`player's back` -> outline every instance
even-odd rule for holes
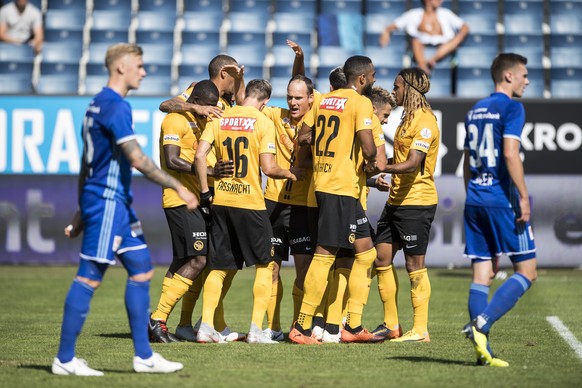
[[[503,93],[493,93],[488,97],[476,103],[467,115],[465,123],[466,132],[465,147],[471,153],[469,162],[471,173],[467,195],[467,204],[472,205],[506,207],[515,202],[516,190],[509,175],[503,153],[503,144],[504,138],[513,138],[519,141],[525,120],[524,106]]]
[[[373,108],[370,100],[351,89],[338,89],[322,96],[320,103],[309,112],[305,122],[309,125],[314,124],[313,145],[312,149],[315,190],[335,195],[350,196],[358,199],[360,192],[356,162],[356,157],[360,151],[361,147],[356,137],[356,132],[363,129],[372,129]]]
[[[107,199],[116,199],[130,204],[132,199],[130,186],[131,182],[131,165],[118,145],[136,137],[133,129],[131,108],[128,102],[124,100],[122,96],[106,86],[92,100],[85,114],[83,126],[83,135],[84,147],[83,158],[88,167],[87,178],[85,182],[84,189]]]

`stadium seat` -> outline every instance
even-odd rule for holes
[[[19,94],[24,93],[32,93],[32,78],[33,66],[32,62],[28,63],[10,62],[0,62],[0,94],[8,94],[15,93]]]
[[[83,29],[85,24],[86,14],[84,10],[74,9],[48,9],[44,18],[44,29],[58,29],[81,30]]]
[[[299,16],[304,15],[315,15],[317,12],[317,0],[275,0],[274,5],[274,13],[289,13],[294,14]]]
[[[177,4],[176,0],[139,0],[138,9],[139,12],[146,11],[151,12],[151,11],[164,13],[165,12],[170,12],[176,14],[177,10]]]
[[[245,65],[244,74],[245,83],[253,79],[263,79],[265,78],[263,68],[262,66]]]
[[[582,68],[582,35],[560,35],[552,34],[550,37],[550,58],[552,67],[556,67],[560,68],[567,67],[573,67]]]
[[[41,75],[41,76],[36,87],[36,92],[40,94],[46,94],[57,95],[61,94],[70,95],[74,95],[78,94],[79,80],[78,74],[74,73],[70,74]]]
[[[192,65],[188,64],[188,65],[183,64],[178,67],[179,78],[188,78],[190,83],[194,81],[206,79],[208,78],[207,66],[201,65]]]
[[[47,2],[47,10],[58,9],[72,10],[73,9],[85,12],[86,10],[86,2],[77,0],[51,0]],[[41,9],[40,5],[37,5],[38,8]],[[29,0],[29,3],[35,3],[33,2]]]
[[[452,69],[446,67],[444,68],[437,68],[433,69],[430,79],[430,88],[427,94],[427,98],[452,97]]]
[[[136,43],[140,45],[147,44],[162,44],[169,45],[171,48],[174,44],[174,31],[144,30],[137,30],[135,33]]]
[[[337,66],[343,65],[346,60],[351,56],[357,54],[351,50],[345,49],[341,47],[333,46],[320,46],[318,50],[319,58],[319,67],[329,67],[334,68]]]
[[[311,50],[311,33],[309,32],[304,33],[296,32],[274,32],[272,39],[273,45],[285,46],[290,50],[286,44],[286,40],[290,40],[300,45],[302,49]]]
[[[220,31],[223,21],[224,17],[224,13],[220,12],[185,12],[183,16],[184,22],[184,31],[195,31],[218,32]]]
[[[422,0],[412,0],[412,3],[411,8],[421,8],[423,7]],[[443,0],[441,6],[445,8],[452,9],[453,1],[451,0]]]
[[[582,23],[580,17],[582,13],[582,1],[549,1],[549,17],[550,29],[552,34],[582,34]]]
[[[125,13],[131,13],[133,9],[132,6],[132,0],[100,0],[96,1],[93,1],[93,7],[94,11],[108,10],[113,11],[117,11]]]
[[[172,60],[174,52],[173,46],[163,43],[149,43],[145,44],[140,44],[143,50],[143,60],[145,64],[164,64],[168,65],[172,63]]]
[[[377,43],[378,35],[375,36],[376,41],[376,45],[367,45],[364,49],[364,55],[365,55],[371,58],[374,64],[381,64],[387,66],[403,66],[403,59],[406,52],[406,39],[404,34],[398,33],[394,33],[391,42],[387,47],[380,47]]]
[[[176,23],[176,14],[174,11],[170,12],[148,11],[140,11],[137,15],[137,31],[174,31]]]
[[[44,42],[69,43],[75,45],[83,45],[83,29],[76,30],[64,29],[50,29],[46,28],[44,32]]]
[[[27,44],[18,45],[14,44],[4,43],[0,43],[0,61],[5,62],[5,61],[24,62],[24,63],[28,62],[32,63],[35,55],[31,46]]]
[[[245,45],[235,45],[227,47],[226,53],[236,59],[240,65],[249,66],[263,66],[263,65],[267,52],[266,46],[263,44],[258,44],[253,46]]]
[[[181,48],[181,64],[197,65],[201,65],[206,67],[213,58],[221,52],[218,46],[212,46],[193,44],[183,44]]]
[[[456,97],[477,98],[482,98],[490,94],[493,89],[493,82],[490,75],[490,71],[489,67],[476,68],[462,68],[458,67],[457,71]]]
[[[275,13],[273,16],[275,27],[274,32],[284,32],[302,34],[310,34],[315,27],[315,14],[305,14],[279,13]]]
[[[107,85],[108,80],[108,76],[97,75],[91,76],[87,75],[85,78],[84,85],[85,86],[84,93],[86,95],[94,95],[101,91],[103,87]]]
[[[544,46],[544,35],[504,35],[503,40],[503,52],[514,52],[526,57],[528,60],[527,67],[538,68],[543,68]]]
[[[257,46],[266,46],[266,34],[263,32],[227,32],[227,46],[236,45],[248,45],[249,49],[253,49]]]
[[[189,11],[199,12],[224,13],[224,5],[222,0],[184,0],[184,12],[191,12]]]
[[[90,37],[90,44],[97,43],[107,43],[112,44],[120,42],[124,42],[128,41],[128,30],[91,30],[89,35]]]
[[[154,95],[171,96],[171,91],[172,85],[170,77],[147,77],[142,80],[139,88],[131,91],[130,92],[131,95]]]
[[[273,77],[271,74],[270,82],[272,86],[272,97],[279,97],[281,98],[286,97],[287,93],[287,87],[290,80],[290,77]]]
[[[86,75],[89,76],[108,76],[108,71],[104,63],[88,63],[86,66]]]
[[[230,1],[230,6],[229,10],[231,13],[250,14],[260,15],[264,18],[268,18],[271,12],[271,0],[239,0],[237,1]]]
[[[528,78],[530,82],[525,91],[523,98],[543,98],[546,87],[545,74],[545,70],[541,68],[535,68],[529,67],[529,60],[528,63]]]
[[[154,78],[161,77],[165,77],[171,79],[172,68],[171,65],[165,64],[160,64],[144,63],[144,69],[146,70],[147,76],[145,77],[150,77]]]
[[[270,77],[273,78],[273,77],[280,78],[286,78],[288,81],[292,76],[292,65],[275,65],[270,68]]]
[[[60,43],[54,42],[46,42],[43,44],[42,57],[43,62],[70,63],[79,63],[83,53],[82,42],[73,43],[71,42]]]
[[[219,32],[193,31],[184,31],[182,34],[182,43],[188,45],[193,45],[201,47],[209,47],[217,49],[221,48],[220,47],[220,37]]]
[[[390,91],[393,87],[394,81],[398,73],[402,68],[401,66],[385,66],[381,65],[375,65],[376,75],[376,80],[375,85],[380,86]]]
[[[232,13],[232,11],[229,15],[230,27],[230,31],[245,32],[265,32],[268,20],[265,16],[259,13],[255,14],[247,13]]]
[[[475,67],[479,68],[489,66],[491,62],[498,52],[498,44],[499,40],[497,35],[473,34],[469,34],[463,42],[457,49],[456,55],[459,67],[468,68]]]
[[[382,17],[383,23],[378,28],[382,29],[388,25],[396,18],[406,11],[407,7],[407,0],[365,0],[365,15],[367,16],[378,15]]]
[[[276,65],[285,65],[290,67],[294,63],[295,55],[293,51],[289,46],[285,45],[278,45],[273,46],[272,50],[273,64]],[[305,65],[307,68],[312,54],[311,46],[302,46],[304,54],[304,59]]]
[[[536,1],[519,1],[509,0],[504,2],[503,9],[503,22],[506,35],[507,34],[518,34],[541,35],[543,32],[544,8],[544,4],[542,0]]]
[[[457,14],[463,19],[465,23],[469,26],[471,34],[495,34],[498,20],[498,2],[489,0],[481,1],[466,0],[458,2],[458,10]]]
[[[112,43],[108,42],[106,43],[91,43],[87,51],[88,53],[88,60],[87,58],[88,63],[93,63],[104,64],[105,57],[107,50],[111,45]]]
[[[132,18],[131,13],[129,12],[114,10],[95,10],[92,17],[93,18],[92,29],[99,30],[127,30]]]
[[[551,94],[553,98],[582,98],[582,69],[566,68],[552,68],[550,72],[551,76],[550,87]]]
[[[362,2],[359,0],[320,0],[321,14],[335,14],[339,13],[358,14],[362,14]]]

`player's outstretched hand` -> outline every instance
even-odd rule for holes
[[[289,47],[293,50],[296,56],[304,56],[304,53],[300,45],[293,41],[289,40],[286,41],[286,42]]]
[[[209,217],[210,215],[211,204],[212,200],[212,196],[211,191],[207,191],[200,194],[200,209],[203,214],[205,217]]]
[[[177,192],[181,199],[185,202],[188,209],[192,210],[198,207],[199,203],[199,202],[195,194],[190,191],[184,187],[179,187],[178,191]]]
[[[67,238],[74,238],[78,236],[81,232],[83,229],[83,225],[80,210],[77,210],[74,215],[71,221],[71,223],[64,228],[64,233]]]
[[[222,115],[223,111],[218,106],[200,105],[194,105],[193,109],[196,114],[209,117],[214,117],[218,118],[223,116]]]
[[[225,65],[220,69],[223,71],[227,72],[227,75],[228,74],[234,78],[242,78],[244,75],[244,65],[239,66],[231,64],[229,65]]]
[[[220,160],[218,161],[217,161],[213,169],[213,175],[215,178],[232,177],[234,173],[234,163],[232,160],[228,160],[224,161]]]
[[[377,190],[384,192],[388,192],[390,189],[390,182],[388,182],[385,178],[386,174],[381,174],[377,177],[376,182],[376,186]]]
[[[293,175],[295,179],[291,178],[289,178],[293,181],[300,181],[306,178],[307,174],[307,170],[302,168],[295,167],[291,167],[290,170],[291,174]]]
[[[528,222],[530,218],[531,213],[529,199],[526,195],[526,197],[520,197],[520,213],[521,213],[517,219],[515,220],[518,222]]]

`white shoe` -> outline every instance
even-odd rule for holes
[[[183,369],[183,364],[178,362],[172,362],[165,359],[158,353],[154,352],[151,357],[147,359],[143,359],[137,356],[133,358],[133,368],[135,372],[142,373],[172,373]]]
[[[319,326],[314,326],[312,329],[313,337],[319,341],[323,340],[322,339],[323,333],[324,332],[324,328]]]
[[[197,340],[197,334],[192,325],[186,325],[182,326],[177,326],[176,328],[175,335],[177,338],[191,342],[196,342]]]
[[[249,332],[246,338],[246,342],[249,343],[272,344],[278,344],[278,342],[271,339],[271,336],[266,333],[259,328],[255,324],[251,324]]]
[[[246,335],[242,333],[234,332],[227,326],[224,330],[220,332],[220,334],[225,342],[238,342],[243,341],[246,339]]]
[[[196,334],[199,331],[201,323],[201,318],[202,320],[201,316],[196,322],[193,327],[193,330]]]
[[[63,363],[57,358],[54,359],[52,366],[52,373],[58,375],[65,375],[88,376],[102,376],[105,374],[103,372],[90,368],[85,360],[73,357],[73,359],[67,363]]]
[[[323,333],[321,342],[326,343],[340,343],[341,341],[341,332],[338,332],[338,334],[331,334],[326,330],[324,330]]]
[[[280,341],[284,341],[284,335],[282,331],[282,330],[275,331],[269,328],[267,328],[263,330],[263,334],[264,333],[270,337],[273,340],[280,342]]]
[[[197,337],[196,341],[200,343],[226,343],[221,334],[213,328],[209,326],[209,325],[205,323],[201,323],[200,327],[197,333]]]

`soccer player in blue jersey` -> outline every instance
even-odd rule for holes
[[[144,154],[137,141],[133,128],[131,106],[123,99],[131,89],[137,89],[146,74],[142,58],[142,48],[133,44],[119,43],[110,47],[106,54],[105,63],[109,73],[108,84],[92,100],[85,114],[82,133],[84,148],[79,179],[79,207],[65,233],[68,237],[74,237],[84,231],[78,272],[66,296],[59,349],[52,365],[52,372],[57,375],[102,376],[103,372],[90,368],[85,361],[75,357],[75,344],[84,324],[95,289],[99,286],[108,267],[118,258],[128,272],[125,296],[125,303],[130,325],[134,348],[133,368],[135,372],[164,373],[176,372],[184,367],[181,363],[168,361],[151,349],[148,338],[149,301],[149,287],[153,272],[150,256],[139,221],[131,207],[132,199],[131,185],[132,167],[136,168],[148,179],[162,186],[174,189],[190,209],[198,207],[198,199],[177,180],[158,168],[150,158]]]
[[[521,55],[510,53],[502,53],[495,58],[490,69],[495,86],[495,92],[475,104],[467,115],[465,123],[466,133],[464,157],[464,178],[467,195],[464,214],[466,241],[465,256],[472,260],[473,278],[469,293],[468,305],[471,322],[465,326],[464,331],[473,344],[478,358],[478,364],[505,367],[510,365],[492,354],[488,339],[491,326],[513,307],[521,296],[530,288],[537,276],[534,236],[529,221],[531,212],[528,192],[525,182],[523,165],[519,154],[520,139],[525,122],[524,105],[512,99],[521,97],[528,84],[527,59]],[[512,261],[515,273],[497,289],[489,303],[488,298],[490,285],[494,276],[494,263],[505,253]]]

